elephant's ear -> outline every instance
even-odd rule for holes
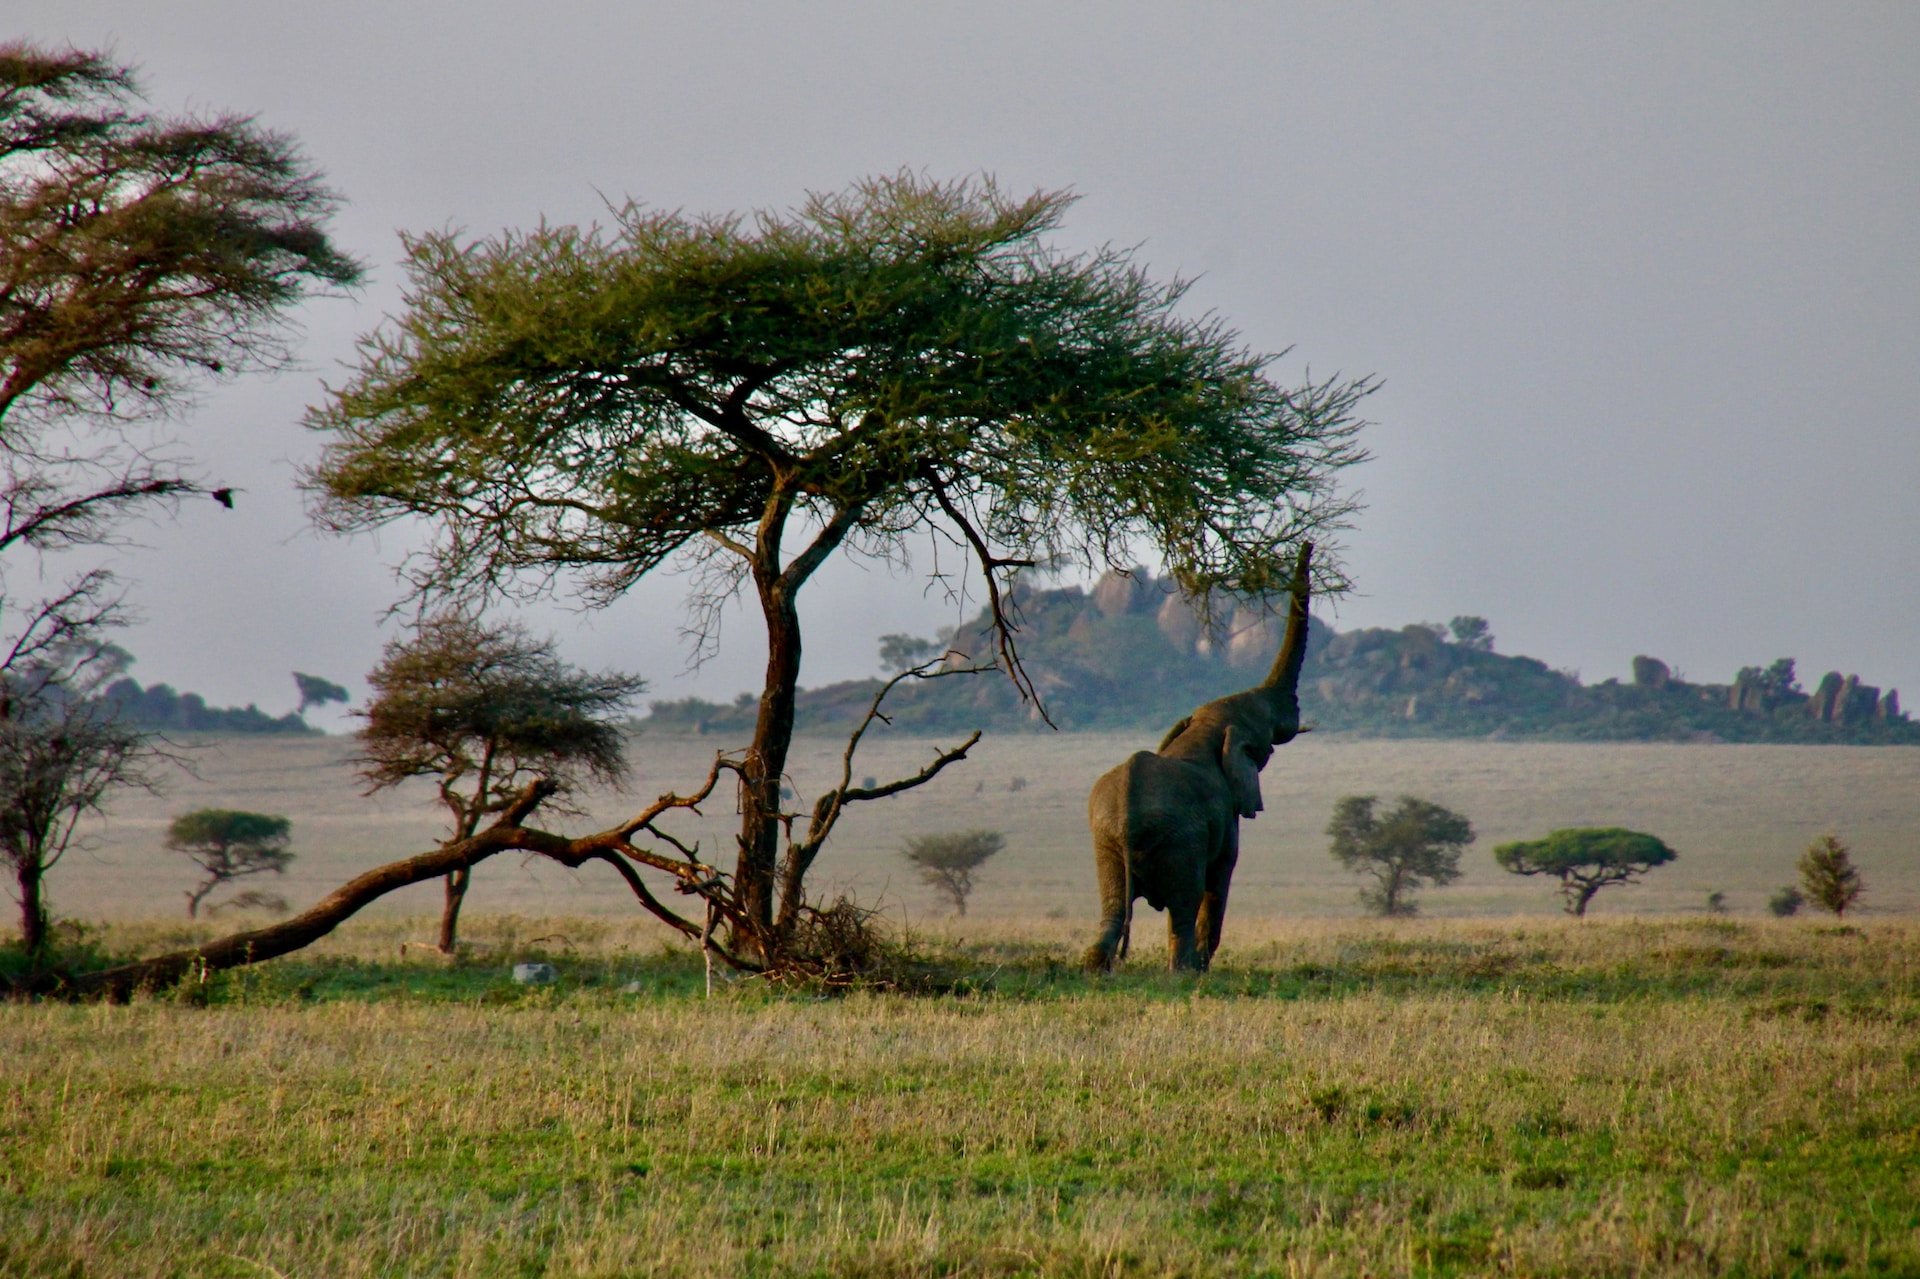
[[[1229,786],[1237,816],[1252,817],[1264,808],[1259,783],[1259,769],[1231,726],[1224,733],[1221,751],[1221,767]]]

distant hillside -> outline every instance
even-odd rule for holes
[[[1450,629],[1425,624],[1339,633],[1316,617],[1301,687],[1304,718],[1319,729],[1398,737],[1503,737],[1551,740],[1714,740],[1738,742],[1920,744],[1920,727],[1901,711],[1897,695],[1830,672],[1810,692],[1800,686],[1791,659],[1741,670],[1727,685],[1681,681],[1657,658],[1634,658],[1634,681],[1589,685],[1534,658],[1496,653],[1483,619],[1458,618]],[[1160,730],[1201,703],[1261,678],[1278,649],[1280,620],[1251,601],[1221,601],[1211,633],[1167,582],[1110,572],[1094,589],[1020,590],[1020,651],[1055,723],[1064,730]],[[1044,729],[1044,724],[1001,674],[980,674],[901,686],[886,705],[900,727],[929,731]],[[730,706],[695,700],[655,703],[643,731],[744,737],[751,732],[757,697],[744,693]],[[863,713],[881,684],[876,678],[801,691],[796,715],[801,731],[840,729]],[[928,640],[889,636],[882,649],[900,665],[949,648],[983,663],[993,654],[983,615],[966,628]]]

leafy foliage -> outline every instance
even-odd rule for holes
[[[906,843],[901,854],[919,870],[923,881],[946,897],[952,903],[955,916],[965,916],[966,902],[973,888],[973,872],[1004,848],[1005,840],[1001,833],[991,830],[975,829],[964,831],[913,836]]]
[[[149,730],[228,734],[311,734],[320,731],[307,724],[298,711],[275,717],[250,704],[245,707],[210,707],[199,693],[177,693],[169,684],[159,683],[143,687],[132,677],[123,677],[109,684],[102,692],[103,699],[112,704],[116,715],[125,723]]]
[[[1508,843],[1494,848],[1495,860],[1507,871],[1523,875],[1545,874],[1559,879],[1566,912],[1583,917],[1593,896],[1604,887],[1637,881],[1647,870],[1673,861],[1678,854],[1654,836],[1620,828],[1560,829],[1539,840]]]
[[[1798,886],[1788,885],[1779,889],[1769,896],[1767,906],[1769,913],[1776,918],[1787,918],[1796,915],[1805,903],[1805,897]]]
[[[1840,918],[1856,903],[1864,891],[1863,877],[1852,863],[1850,849],[1833,834],[1826,834],[1815,840],[1802,855],[1798,864],[1801,878],[1800,886],[1808,900]]]
[[[291,822],[287,817],[239,810],[200,809],[177,816],[170,825],[165,846],[188,857],[205,874],[205,880],[187,893],[189,916],[197,918],[201,904],[211,893],[234,880],[263,873],[283,874],[295,855],[289,849]],[[251,904],[266,904],[258,893]]]
[[[1468,819],[1437,804],[1411,796],[1403,796],[1395,808],[1376,818],[1374,796],[1350,796],[1337,801],[1328,828],[1331,855],[1345,868],[1374,877],[1374,883],[1360,891],[1360,899],[1369,912],[1384,916],[1410,916],[1418,912],[1411,894],[1426,885],[1443,886],[1460,878],[1459,862],[1464,848],[1477,838]]]

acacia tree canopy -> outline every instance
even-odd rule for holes
[[[346,532],[424,516],[436,537],[413,576],[421,592],[509,589],[571,573],[592,601],[607,601],[676,556],[708,573],[693,603],[712,606],[749,584],[768,630],[769,661],[754,740],[744,759],[742,852],[735,883],[753,916],[771,930],[779,805],[801,655],[797,593],[834,552],[900,561],[917,537],[960,550],[982,572],[1010,676],[1021,678],[1004,591],[1011,573],[1043,558],[1129,566],[1144,541],[1200,600],[1216,585],[1257,592],[1286,582],[1295,545],[1339,527],[1353,507],[1334,485],[1339,470],[1360,459],[1355,408],[1373,384],[1335,378],[1285,389],[1222,322],[1179,315],[1183,283],[1157,284],[1122,251],[1067,255],[1046,243],[1071,198],[1056,192],[1011,199],[987,180],[943,183],[906,175],[865,181],[789,212],[697,218],[625,206],[610,228],[549,227],[472,242],[444,233],[408,239],[410,288],[399,319],[365,340],[356,374],[309,417],[328,442],[311,479],[322,523]]]

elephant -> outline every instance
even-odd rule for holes
[[[1263,810],[1258,776],[1274,750],[1302,732],[1297,690],[1308,641],[1311,543],[1304,543],[1294,566],[1285,637],[1267,678],[1256,687],[1205,704],[1174,725],[1155,752],[1139,751],[1096,781],[1089,799],[1089,817],[1102,905],[1102,932],[1084,958],[1089,970],[1109,971],[1129,932],[1134,901],[1139,898],[1169,914],[1169,966],[1176,970],[1206,971],[1219,946],[1232,873],[1238,857],[1238,822]]]

